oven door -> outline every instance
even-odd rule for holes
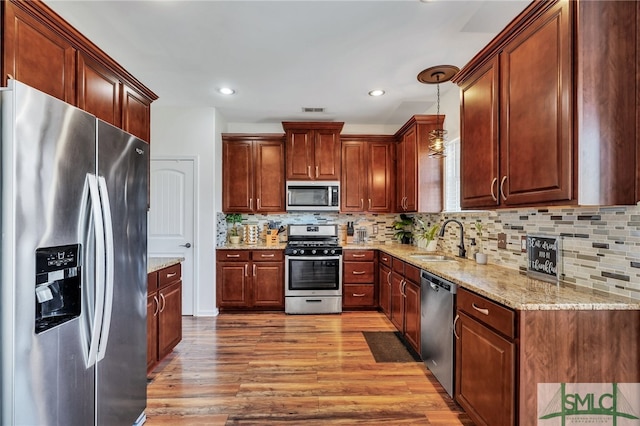
[[[285,256],[285,296],[308,296],[312,295],[323,296],[342,296],[342,261],[341,256]]]

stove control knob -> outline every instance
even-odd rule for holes
[[[294,255],[296,255],[298,251],[297,249],[293,249],[291,253]]]
[[[316,254],[316,250],[314,248],[311,252],[311,254]]]
[[[323,254],[327,255],[328,253],[329,255],[329,250],[325,249],[323,252]]]
[[[336,253],[335,249],[332,249],[330,252],[332,255]]]
[[[305,251],[303,250],[305,249],[300,249],[299,252],[300,255],[303,255]]]

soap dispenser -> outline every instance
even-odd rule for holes
[[[470,238],[470,250],[471,258],[474,260],[476,260],[476,254],[478,253],[478,249],[476,243],[476,239],[474,238]]]

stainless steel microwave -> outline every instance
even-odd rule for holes
[[[287,211],[333,211],[338,212],[340,209],[340,181],[287,181]]]

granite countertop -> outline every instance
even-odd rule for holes
[[[151,273],[174,265],[183,262],[185,259],[182,257],[148,257],[147,262],[147,269],[148,269],[147,273]]]
[[[277,244],[273,245],[266,245],[266,243],[261,241],[254,245],[249,245],[242,243],[238,244],[234,244],[226,243],[223,245],[217,245],[216,248],[218,250],[227,250],[231,249],[236,250],[282,250],[286,247],[287,242],[281,242]]]
[[[640,310],[640,300],[633,299],[584,287],[561,283],[550,283],[531,278],[519,271],[494,265],[479,265],[471,260],[457,258],[453,261],[437,262],[420,260],[409,256],[416,253],[427,254],[425,250],[415,246],[394,243],[388,244],[343,245],[343,249],[372,249],[379,250],[455,283],[462,287],[516,310]]]

